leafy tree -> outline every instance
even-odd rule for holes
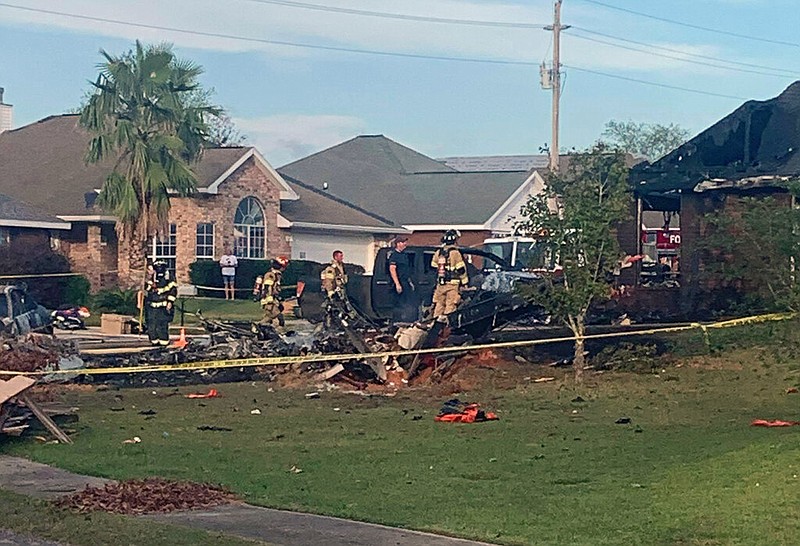
[[[574,345],[574,370],[576,382],[580,382],[585,364],[584,351],[585,322],[590,306],[611,296],[611,287],[607,281],[621,257],[614,227],[627,218],[630,204],[627,182],[628,169],[626,165],[624,152],[611,149],[603,144],[597,144],[586,152],[570,154],[567,170],[549,176],[543,193],[530,196],[520,213],[523,219],[515,225],[522,233],[538,238],[553,256],[557,256],[563,275],[554,275],[544,279],[546,291],[539,287],[523,289],[525,297],[542,306],[555,318],[568,326],[576,339]]]
[[[625,152],[643,155],[652,160],[660,158],[684,143],[690,135],[689,131],[675,124],[664,125],[629,121],[623,122],[612,120],[606,123],[602,136],[604,142]]]
[[[242,135],[230,117],[222,113],[221,115],[211,118],[209,125],[209,143],[214,146],[221,147],[231,147],[242,146],[247,139],[247,135]]]
[[[208,117],[208,145],[218,147],[234,147],[243,145],[247,138],[246,135],[242,135],[230,117],[224,112],[220,111],[215,115]],[[198,88],[191,96],[188,102],[192,106],[196,106],[201,107],[210,104],[215,93],[215,89],[204,89]]]
[[[117,57],[101,50],[104,59],[97,80],[92,84],[93,90],[81,112],[80,123],[93,134],[86,157],[88,163],[109,161],[112,166],[98,197],[98,205],[117,216],[121,238],[127,246],[131,271],[144,270],[148,242],[162,230],[168,219],[170,191],[182,197],[190,194],[196,189],[196,178],[189,165],[199,159],[209,135],[208,119],[220,115],[219,109],[197,98],[201,68],[190,62],[177,59],[169,44],[144,45],[137,41],[134,49]]]
[[[716,292],[733,296],[749,310],[800,311],[800,278],[796,269],[800,261],[800,208],[789,206],[790,197],[800,195],[800,184],[794,182],[787,185],[790,194],[766,196],[727,196],[723,207],[705,214],[703,218],[705,225],[704,236],[698,243],[702,263],[701,280],[705,286]]]

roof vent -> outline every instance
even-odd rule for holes
[[[97,199],[98,194],[95,190],[91,192],[87,192],[84,194],[85,204],[87,209],[93,208]]]

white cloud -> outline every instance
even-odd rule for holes
[[[264,40],[318,44],[340,47],[426,55],[484,58],[533,62],[538,63],[548,52],[552,33],[539,29],[498,28],[399,20],[308,10],[244,0],[204,2],[193,0],[141,0],[134,3],[121,0],[28,0],[25,7],[64,12],[103,19],[120,20],[153,26],[185,29],[207,34],[200,35],[116,24],[0,7],[0,23],[55,26],[73,31],[133,40],[137,38],[147,42],[169,41],[180,47],[230,52],[264,51],[273,57],[300,57],[329,54],[321,51],[234,39],[226,36],[238,36]],[[547,2],[537,5],[456,0],[399,0],[376,8],[374,0],[343,0],[335,4],[340,7],[447,18],[493,21],[547,23],[552,20],[551,6]],[[677,61],[575,40],[565,41],[564,61],[586,68],[604,68],[658,70],[673,68]],[[591,10],[572,7],[569,16],[574,21],[595,20]],[[676,44],[671,47],[692,52],[703,51],[705,47]]]
[[[296,115],[286,114],[265,117],[232,119],[237,127],[247,138],[247,144],[255,146],[273,166],[277,167],[344,141],[362,132],[366,125],[363,120],[356,117],[333,115]]]

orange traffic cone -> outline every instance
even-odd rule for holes
[[[173,347],[178,348],[184,348],[188,345],[188,341],[187,341],[185,332],[185,328],[182,327],[180,330],[180,334],[179,338],[173,345]]]

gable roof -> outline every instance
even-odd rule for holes
[[[277,170],[284,175],[370,211],[399,225],[481,225],[487,222],[494,214],[527,179],[527,170],[491,172],[460,172],[451,166],[403,146],[382,135],[358,137],[291,163]]]
[[[25,227],[47,229],[71,229],[71,224],[63,221],[40,210],[26,203],[13,198],[4,194],[0,194],[0,226],[5,227]]]
[[[699,183],[709,180],[734,181],[749,179],[795,176],[800,175],[800,80],[791,85],[777,97],[763,101],[748,101],[731,113],[678,148],[652,164],[633,169],[630,180],[638,192],[643,193],[693,190]]]
[[[290,177],[286,177],[287,181],[298,195],[300,199],[283,203],[280,214],[295,227],[339,229],[352,230],[355,226],[358,231],[377,233],[402,233],[407,230],[393,224],[388,220],[310,186]]]
[[[84,160],[90,137],[89,133],[78,124],[79,116],[73,114],[49,117],[20,128],[0,134],[0,190],[12,197],[23,200],[49,214],[65,217],[95,216],[99,213],[93,206],[97,189],[101,187],[112,165],[111,161],[95,164],[86,164]],[[213,193],[222,181],[247,159],[252,157],[273,175],[282,188],[281,199],[296,199],[294,192],[254,148],[246,147],[206,148],[199,162],[191,165],[198,179],[198,190]]]
[[[317,178],[335,178],[343,166],[347,166],[352,173],[364,176],[380,173],[384,176],[396,179],[399,175],[432,172],[455,172],[453,168],[398,143],[382,135],[362,135],[288,164],[278,169],[279,172],[284,172],[299,179],[294,173],[313,172]]]

